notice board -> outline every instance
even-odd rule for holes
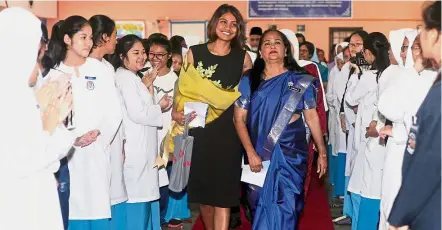
[[[171,37],[175,35],[179,35],[185,38],[186,42],[188,46],[204,43],[207,41],[206,30],[207,32],[207,22],[205,21],[171,21],[170,26],[170,33]]]
[[[300,18],[304,19],[309,18],[322,18],[347,19],[352,17],[353,7],[352,0],[296,0],[292,1],[274,0],[249,0],[248,5],[248,15],[250,19],[274,18],[287,19]]]

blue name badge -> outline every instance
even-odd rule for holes
[[[96,79],[96,77],[86,76],[85,75],[85,79],[87,80],[86,88],[89,90],[93,90],[95,89],[95,85],[94,82]]]
[[[85,75],[85,79],[88,80],[96,80],[96,77],[86,76]]]

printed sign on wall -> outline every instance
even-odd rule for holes
[[[285,18],[289,19],[298,18],[352,18],[352,0],[298,0],[294,1],[272,0],[249,0],[248,8],[248,15],[250,19],[259,18]]]

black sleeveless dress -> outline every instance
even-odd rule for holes
[[[190,135],[194,137],[193,153],[188,186],[188,202],[219,207],[227,208],[239,206],[241,167],[241,143],[237,134],[233,121],[233,113],[234,105],[232,104],[219,118],[202,128],[194,128],[189,131]],[[229,54],[224,56],[217,56],[211,53],[208,48],[207,43],[191,47],[195,67],[201,62],[205,70],[211,66],[218,65],[210,80],[220,81],[222,88],[232,88],[239,84],[242,73],[246,51],[238,48],[232,48]]]

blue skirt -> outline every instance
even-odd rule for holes
[[[338,153],[338,156],[334,157],[334,166],[335,164],[334,171],[334,176],[333,174],[334,180],[334,186],[333,193],[334,197],[344,196],[346,190],[345,181],[345,175],[346,157],[346,153]]]
[[[110,219],[99,219],[97,220],[69,220],[69,225],[68,229],[71,230],[110,230]]]

